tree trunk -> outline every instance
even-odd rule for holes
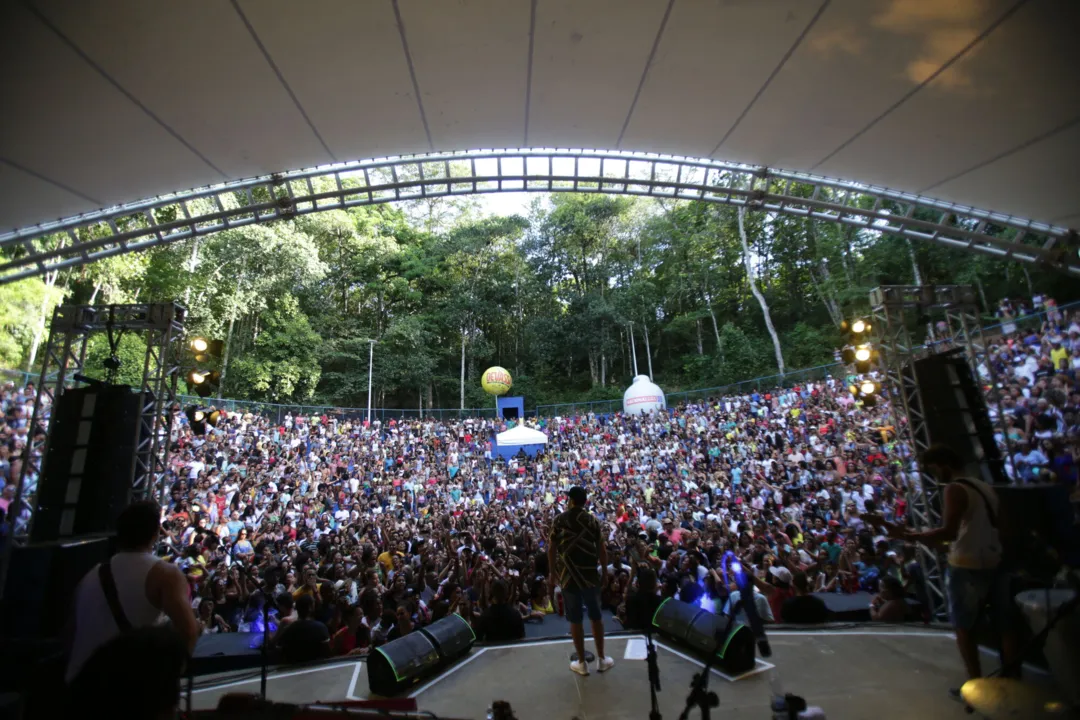
[[[1028,294],[1029,298],[1035,295],[1033,288],[1032,280],[1029,272],[1026,265],[1022,265],[1021,268],[1024,274],[1028,290]]]
[[[223,397],[225,384],[230,354],[231,343],[233,335],[235,313],[230,313],[227,335],[224,349],[221,372],[219,381],[218,396],[219,402]]]
[[[825,291],[823,285],[818,281],[812,266],[808,270],[813,285],[829,314],[831,320],[836,327],[840,327],[843,318],[835,304]]]
[[[744,223],[745,207],[739,207],[738,212],[738,227],[743,250],[743,257],[749,285],[752,293],[757,300],[761,308],[767,328],[773,343],[778,369],[781,376],[785,375],[785,369],[780,342],[776,331],[773,325],[768,305],[763,295],[759,290],[753,276],[751,257]]]
[[[27,374],[31,372],[44,334],[47,323],[47,312],[49,297],[56,283],[59,276],[59,271],[55,270],[46,274],[44,282],[45,286],[39,312],[39,320],[36,325],[36,329],[33,336],[27,362],[26,370]]]
[[[466,332],[464,326],[461,331],[461,356],[460,379],[460,409],[465,410],[465,388],[466,366]]]
[[[711,299],[708,303],[708,315],[713,319],[713,333],[716,337],[716,350],[720,355],[720,359],[724,359],[724,343],[720,343],[720,326],[716,324],[716,313],[713,312],[713,302]]]
[[[232,341],[237,308],[237,297],[241,290],[243,281],[246,276],[246,269],[238,280],[229,315],[229,321],[226,340],[223,354],[222,367],[219,380],[218,393],[218,400],[222,400],[224,391]]]
[[[194,274],[198,261],[198,252],[201,238],[197,236],[193,241],[191,253],[189,257],[187,270],[190,274]],[[189,307],[191,288],[189,276],[185,285],[184,296],[184,303],[185,307]]]
[[[590,375],[591,387],[596,387],[598,380],[598,370],[595,352],[591,350],[588,353],[588,358]]]
[[[923,285],[922,276],[917,261],[914,246],[910,238],[905,238],[913,270],[914,283],[919,286]]]
[[[651,381],[653,378],[652,357],[648,332],[647,325],[643,323],[643,332],[645,341],[647,358],[648,360],[648,374]]]
[[[992,311],[989,304],[988,304],[983,285],[980,278],[976,275],[974,280],[982,302],[983,311],[988,313]]]
[[[91,296],[88,301],[87,305],[94,305],[97,297],[102,286],[101,283],[97,283],[94,285],[94,289]]]
[[[701,318],[696,318],[696,331],[697,351],[699,356],[704,354],[703,347],[702,329],[702,325]]]

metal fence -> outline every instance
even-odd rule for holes
[[[764,376],[721,386],[666,393],[667,406],[671,407],[711,397],[733,394],[742,394],[823,379],[835,368],[843,366],[838,363],[834,363],[816,367],[791,371],[782,376],[778,375]],[[600,414],[622,411],[622,398],[609,400],[543,405],[538,405],[536,409],[537,415],[550,417],[555,416],[593,413]]]
[[[792,371],[782,375],[763,376],[722,386],[667,393],[667,403],[672,407],[684,403],[722,395],[741,394],[821,380],[843,366],[839,362],[816,367]],[[245,400],[200,398],[196,396],[181,395],[177,397],[182,403],[211,405],[232,412],[248,412],[274,418],[279,424],[288,416],[334,415],[340,417],[359,419],[366,417],[366,408],[348,408],[325,405],[278,404]],[[372,408],[372,418],[385,422],[394,419],[432,418],[440,421],[469,417],[494,417],[495,407],[454,409],[441,408],[429,409],[412,408],[406,409]],[[540,405],[525,415],[547,417],[593,413],[603,414],[622,411],[622,399],[618,398],[608,400]],[[1016,333],[1039,329],[1047,313],[1043,311],[1026,315],[1009,321],[1017,327]],[[19,370],[0,369],[0,374],[21,386],[38,379],[37,374]],[[1002,334],[1005,323],[997,322],[982,329],[989,339]],[[1080,309],[1080,300],[1057,307],[1057,311]]]
[[[179,396],[180,401],[185,404],[211,405],[229,412],[249,413],[275,418],[276,423],[282,423],[287,416],[333,416],[341,419],[364,420],[367,416],[367,407],[341,407],[326,405],[289,405],[240,400],[203,398],[195,396]],[[410,408],[405,409],[383,408],[371,408],[372,420],[378,420],[385,423],[392,420],[431,418],[440,421],[462,418],[495,417],[495,407],[482,408],[451,409],[441,408],[430,409]]]

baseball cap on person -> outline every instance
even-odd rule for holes
[[[769,572],[779,581],[791,585],[793,577],[791,572],[788,568],[775,566],[769,568]]]
[[[585,489],[580,486],[573,486],[568,492],[568,497],[575,505],[580,507],[585,505],[587,501],[587,497]]]

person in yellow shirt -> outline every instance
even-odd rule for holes
[[[1061,368],[1061,361],[1068,358],[1068,352],[1063,346],[1060,338],[1055,338],[1051,340],[1052,345],[1052,349],[1050,353],[1050,357],[1053,367],[1056,371]]]
[[[317,580],[316,572],[312,569],[308,569],[304,574],[304,584],[292,593],[295,600],[305,595],[309,595],[314,598],[318,598],[321,585]]]
[[[380,554],[377,559],[384,569],[385,572],[390,572],[393,568],[393,555],[395,554],[403,558],[405,554],[405,543],[398,543],[394,551],[388,550]]]

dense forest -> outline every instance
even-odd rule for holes
[[[879,284],[972,283],[989,315],[1002,297],[1044,292],[1063,302],[1076,297],[1072,280],[1032,268],[864,230],[694,201],[560,193],[536,195],[526,216],[484,216],[470,197],[419,200],[305,215],[267,225],[249,226],[0,287],[0,368],[35,368],[46,320],[56,303],[115,303],[177,299],[190,309],[189,331],[226,342],[219,362],[224,397],[282,403],[320,403],[357,407],[367,402],[369,340],[374,340],[374,405],[389,408],[488,407],[477,378],[492,363],[508,368],[528,405],[620,397],[631,377],[631,331],[641,373],[651,373],[667,391],[706,387],[832,362],[840,320],[866,312],[868,291]],[[120,341],[121,379],[129,381],[141,371],[141,339],[131,334]],[[109,348],[102,336],[89,348],[89,374],[97,374]]]

